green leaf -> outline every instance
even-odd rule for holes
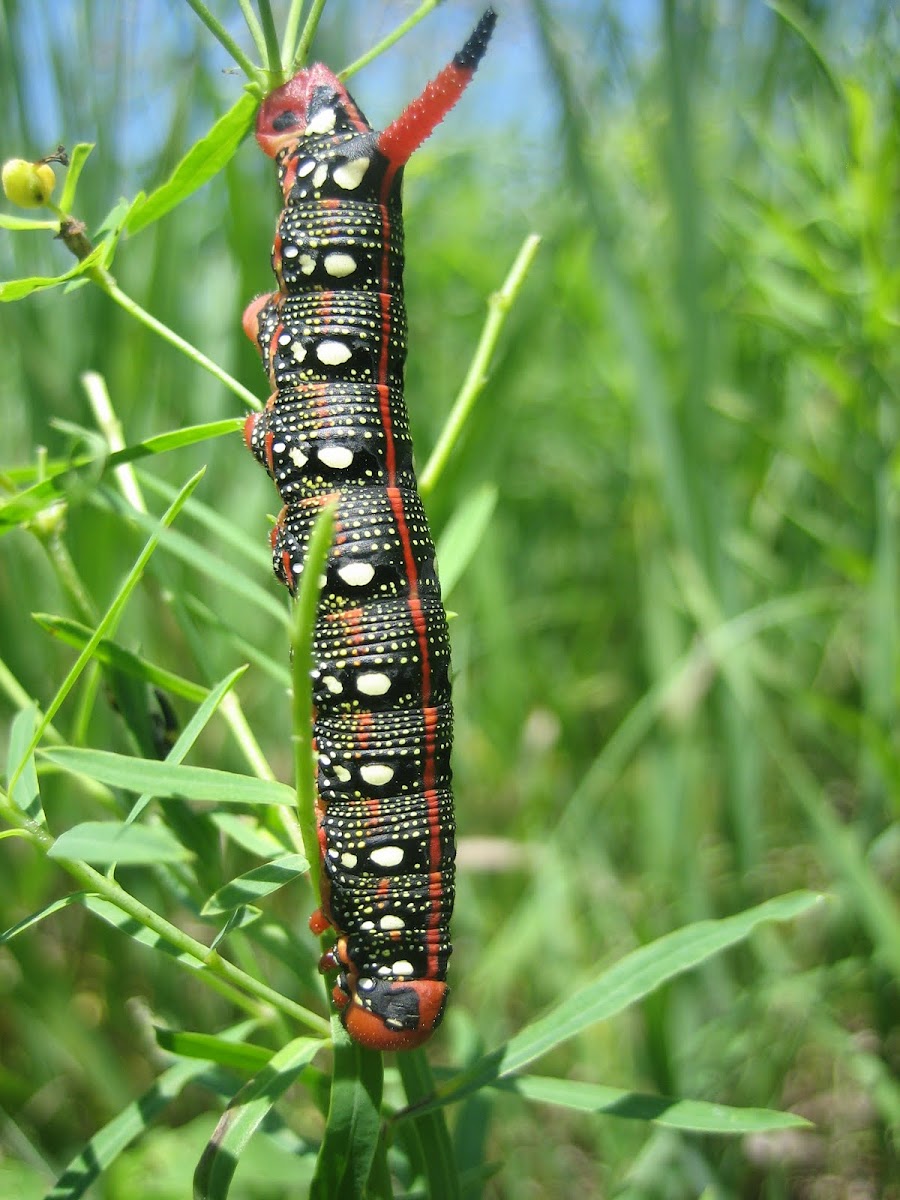
[[[730,1135],[766,1132],[791,1128],[810,1128],[812,1123],[795,1114],[756,1108],[738,1108],[706,1102],[654,1096],[586,1082],[527,1075],[491,1085],[502,1090],[513,1091],[527,1099],[580,1111],[651,1122],[667,1127],[698,1132]]]
[[[105,636],[112,633],[131,593],[142,576],[145,567],[156,548],[163,530],[173,522],[204,473],[200,471],[187,482],[167,510],[156,524],[151,535],[96,629],[90,641],[81,652],[48,706],[18,766],[13,774],[13,781],[24,767],[27,756],[35,749],[41,737],[92,656],[94,648]]]
[[[310,865],[301,854],[288,853],[281,856],[238,877],[216,891],[201,908],[201,916],[211,916],[226,913],[243,905],[255,903],[308,871]]]
[[[198,141],[176,167],[169,180],[149,195],[143,204],[134,208],[127,220],[127,232],[133,234],[161,218],[180,202],[202,186],[227,164],[248,132],[255,115],[258,101],[248,93],[244,93],[230,110],[216,122],[208,134]]]
[[[73,147],[69,157],[69,165],[66,173],[64,185],[59,202],[59,208],[64,213],[71,213],[74,208],[74,202],[77,184],[87,159],[94,148],[94,144],[86,143],[78,143]]]
[[[209,693],[205,687],[161,668],[110,640],[103,639],[95,645],[93,656],[95,660],[173,695],[179,696],[194,703],[201,703]],[[31,614],[34,621],[43,629],[66,644],[79,649],[89,641],[93,632],[90,628],[75,620],[50,614],[37,612]]]
[[[60,286],[97,268],[102,264],[106,251],[102,243],[93,249],[90,254],[75,264],[69,271],[54,277],[30,277],[0,283],[0,302],[9,302],[21,299],[37,291]]]
[[[128,1146],[149,1129],[155,1117],[180,1095],[186,1086],[208,1069],[207,1063],[187,1061],[176,1064],[164,1072],[147,1092],[130,1104],[93,1136],[83,1149],[69,1164],[46,1196],[44,1200],[76,1200],[83,1196],[104,1171]]]
[[[437,1109],[413,1118],[413,1125],[417,1136],[427,1182],[429,1200],[459,1200],[461,1190],[455,1155],[443,1111]],[[421,1048],[398,1055],[397,1063],[408,1105],[414,1107],[434,1093],[434,1080],[427,1058]]]
[[[238,1162],[248,1142],[277,1101],[321,1048],[322,1042],[316,1039],[298,1038],[273,1055],[266,1066],[237,1093],[220,1120],[198,1163],[193,1182],[195,1200],[225,1200]]]
[[[83,903],[86,894],[80,892],[70,894],[52,902],[26,917],[0,934],[0,945],[7,943],[24,931],[48,917],[74,903]]]
[[[380,1110],[383,1082],[383,1061],[381,1055],[361,1048],[350,1040],[337,1017],[332,1015],[334,1066],[330,1102],[325,1131],[310,1192],[310,1200],[357,1200],[368,1193],[369,1178],[378,1147],[380,1130]]]
[[[153,1120],[177,1098],[188,1084],[203,1074],[215,1059],[211,1057],[203,1061],[180,1062],[167,1069],[141,1097],[129,1105],[91,1138],[84,1148],[68,1165],[44,1200],[78,1200],[127,1147],[150,1128]],[[249,1034],[256,1025],[256,1021],[245,1021],[214,1040],[225,1045],[230,1038],[238,1041]]]
[[[59,221],[55,219],[45,219],[25,218],[10,214],[0,213],[0,227],[16,231],[28,231],[43,230],[57,232],[59,227]]]
[[[275,836],[255,821],[253,817],[225,812],[215,812],[210,815],[211,822],[228,838],[250,854],[267,859],[272,858],[282,852],[283,847]]]
[[[273,1057],[273,1051],[251,1043],[239,1042],[223,1036],[155,1028],[157,1044],[164,1050],[184,1058],[199,1059],[225,1067],[247,1072],[257,1071],[266,1066]]]
[[[86,822],[76,825],[59,836],[47,852],[49,857],[87,862],[95,865],[108,866],[116,863],[126,865],[188,861],[193,857],[166,828],[159,826],[147,826],[116,821],[104,822]]]
[[[219,708],[225,698],[244,673],[243,666],[231,673],[211,688],[194,714],[179,735],[166,756],[165,762],[167,766],[174,767],[182,763],[205,728]],[[129,821],[135,821],[152,798],[152,794],[144,793],[134,804],[128,816]]]
[[[442,1085],[438,1090],[438,1103],[449,1103],[512,1074],[598,1022],[611,1018],[671,980],[748,937],[761,923],[796,919],[822,902],[822,896],[803,891],[776,898],[728,918],[703,921],[684,927],[628,954],[624,959],[572,994],[506,1043]]]
[[[199,957],[181,949],[161,935],[152,930],[111,902],[94,894],[80,894],[78,898],[85,908],[138,944],[166,954],[192,970],[202,970],[205,965]]]
[[[12,786],[10,796],[17,807],[33,821],[46,825],[46,820],[42,807],[33,753],[29,751],[21,771]],[[38,708],[32,704],[21,710],[14,719],[11,727],[7,755],[7,778],[14,778],[17,766],[21,763],[35,731],[38,719]]]
[[[209,440],[239,432],[243,428],[245,417],[224,419],[168,431],[130,445],[110,455],[107,466],[112,467],[157,454],[165,453]]]
[[[498,498],[497,487],[492,484],[484,484],[463,498],[438,540],[437,551],[443,597],[445,602],[476,552],[492,517]]]
[[[95,750],[67,747],[43,750],[40,756],[70,771],[86,775],[101,782],[133,792],[145,792],[152,796],[229,804],[294,806],[294,790],[277,782],[205,768],[180,765]]]
[[[259,920],[262,915],[262,910],[251,905],[244,905],[232,911],[224,926],[219,931],[210,943],[210,948],[215,949],[234,931],[245,928]]]

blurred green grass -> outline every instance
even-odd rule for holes
[[[791,1107],[818,1122],[815,1136],[722,1142],[494,1099],[487,1155],[506,1164],[486,1195],[753,1196],[897,1195],[900,828],[898,432],[897,18],[892,6],[660,3],[645,40],[607,5],[572,7],[536,1],[509,14],[510,35],[535,38],[545,86],[518,97],[510,129],[478,122],[477,101],[415,159],[407,184],[408,401],[421,464],[438,436],[480,328],[486,296],[499,285],[526,231],[537,228],[545,243],[504,333],[490,383],[428,508],[437,536],[475,488],[495,485],[500,499],[483,544],[454,590],[455,770],[461,849],[448,1044],[477,1050],[511,1033],[590,971],[665,931],[805,885],[834,894],[826,915],[758,938],[554,1055],[556,1074],[730,1103]],[[0,1102],[29,1146],[6,1149],[56,1166],[150,1080],[143,1008],[190,1029],[215,1029],[231,1017],[225,1004],[70,908],[0,957]],[[70,448],[54,419],[93,425],[78,373],[101,372],[129,443],[166,429],[237,414],[232,396],[89,288],[66,297],[49,292],[0,310],[4,467],[33,463],[39,444],[58,457]],[[208,464],[197,499],[247,540],[240,552],[200,522],[179,526],[217,559],[221,578],[175,556],[161,557],[128,608],[118,640],[151,660],[209,685],[247,658],[238,636],[277,664],[286,660],[285,628],[226,586],[238,574],[269,588],[266,515],[277,507],[272,486],[233,437],[157,458],[145,470],[174,487]],[[207,54],[142,43],[98,1],[43,69],[60,117],[58,140],[98,139],[79,191],[79,214],[95,224],[138,168],[154,186],[222,109],[223,84]],[[269,165],[248,142],[221,177],[159,225],[123,245],[114,270],[123,289],[262,396],[261,370],[238,322],[245,300],[269,286],[268,252],[277,199]],[[73,614],[36,539],[21,529],[0,540],[0,657],[28,693],[46,703],[74,657],[29,620],[33,610]],[[67,547],[97,608],[108,603],[145,536],[87,486],[68,503]],[[22,79],[27,13],[5,0],[0,58],[4,156],[42,154],[41,80]],[[268,673],[251,667],[238,689],[245,712],[277,776],[290,779],[289,702]],[[7,925],[48,901],[64,886],[49,863],[10,848],[0,878],[0,905]],[[165,106],[153,154],[136,154],[139,123],[123,129],[115,98],[136,64]],[[66,253],[43,235],[0,235],[1,277],[64,270]],[[118,749],[128,744],[119,718],[100,698],[88,711],[87,744]],[[43,802],[56,833],[85,813],[62,783],[48,779]],[[233,769],[240,763],[224,729],[202,739],[204,763]],[[331,61],[348,61],[336,20],[322,37]],[[363,74],[351,85],[367,112],[378,111]],[[475,87],[497,88],[488,58]],[[112,70],[90,70],[100,45]],[[360,24],[350,2],[331,11]]]

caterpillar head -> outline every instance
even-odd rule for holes
[[[294,144],[301,138],[316,135],[341,135],[371,132],[369,124],[339,79],[324,64],[318,63],[300,71],[290,80],[266,96],[259,110],[256,125],[256,139],[265,153],[274,159],[281,150]]]

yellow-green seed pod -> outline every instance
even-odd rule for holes
[[[50,165],[44,162],[31,162],[21,159],[10,159],[2,167],[2,187],[7,199],[19,207],[28,208],[38,207],[47,203],[55,186],[55,175]]]

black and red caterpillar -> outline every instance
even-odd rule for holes
[[[406,352],[401,181],[404,164],[458,100],[484,53],[497,17],[489,8],[460,52],[385,131],[374,132],[340,81],[321,63],[302,71],[263,100],[255,132],[261,148],[276,161],[284,200],[271,254],[278,290],[251,303],[244,314],[244,331],[258,344],[273,392],[263,412],[247,418],[246,442],[276,483],[284,505],[272,534],[275,574],[294,592],[312,528],[324,503],[337,496],[336,524],[314,633],[314,721],[323,906],[310,921],[315,932],[335,927],[336,945],[322,963],[340,971],[333,993],[350,1036],[371,1049],[406,1049],[422,1044],[439,1024],[444,1010],[454,878],[455,837],[450,762],[452,735],[448,637],[429,526],[418,495],[402,386]]]

